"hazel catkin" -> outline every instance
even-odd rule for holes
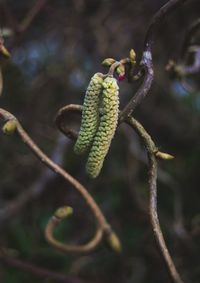
[[[102,98],[101,106],[102,108],[102,115],[100,118],[99,126],[94,138],[94,140],[91,148],[86,166],[86,170],[88,174],[92,179],[98,176],[103,165],[104,160],[106,155],[108,151],[117,126],[118,121],[119,107],[119,101],[118,90],[119,88],[116,79],[112,77],[108,77],[103,81]]]
[[[81,154],[85,152],[91,145],[94,137],[98,128],[99,122],[99,103],[100,95],[102,90],[103,76],[101,73],[96,73],[91,79],[87,89],[86,92],[83,105],[82,117],[79,135],[74,147],[74,150],[76,154]]]

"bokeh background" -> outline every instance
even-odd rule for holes
[[[107,72],[101,65],[102,60],[108,57],[119,59],[127,56],[131,48],[135,49],[139,61],[141,57],[145,33],[152,16],[166,1],[156,0],[152,1],[144,0],[47,0],[34,20],[22,31],[17,24],[22,22],[37,0],[1,0],[0,5],[0,19],[5,39],[5,44],[12,54],[11,60],[3,65],[4,89],[0,102],[2,107],[14,113],[37,144],[54,160],[61,165],[86,186],[98,203],[122,241],[123,251],[122,255],[117,255],[103,244],[94,252],[85,256],[75,256],[65,255],[53,249],[44,239],[44,227],[56,208],[63,205],[70,205],[74,207],[74,215],[59,226],[56,237],[64,242],[80,243],[86,241],[92,234],[95,226],[93,218],[84,202],[71,186],[42,165],[21,141],[17,135],[9,136],[0,135],[0,245],[10,256],[55,271],[71,275],[83,282],[104,283],[149,283],[170,282],[168,275],[154,240],[148,217],[148,172],[146,154],[137,135],[126,126],[122,126],[118,129],[100,176],[95,180],[91,180],[86,176],[84,167],[87,156],[79,157],[73,153],[73,142],[61,135],[54,125],[54,118],[59,108],[70,103],[82,103],[86,87],[92,75],[98,71]],[[182,43],[187,29],[195,19],[199,18],[199,0],[191,0],[165,18],[157,29],[153,55],[155,79],[149,95],[135,111],[134,115],[144,126],[153,138],[160,150],[171,153],[176,157],[173,161],[159,162],[158,193],[159,214],[162,228],[170,251],[178,269],[187,282],[200,282],[200,210],[199,206],[200,194],[199,190],[200,178],[200,107],[199,74],[189,77],[186,82],[194,88],[192,92],[185,89],[177,79],[171,79],[165,69],[169,59],[179,60]],[[50,278],[46,279],[38,277],[0,262],[0,283],[43,282],[57,282]],[[120,102],[122,107],[127,103],[138,87],[139,83],[129,84],[125,81],[120,83]],[[67,122],[78,129],[80,120],[73,115]],[[195,43],[200,43],[198,36]]]

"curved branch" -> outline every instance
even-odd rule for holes
[[[102,239],[103,235],[103,231],[101,226],[98,225],[95,234],[92,239],[85,244],[81,245],[70,245],[64,244],[55,239],[53,234],[55,229],[60,222],[70,214],[71,214],[71,210],[70,212],[67,212],[71,209],[68,207],[62,207],[64,208],[59,208],[55,213],[50,219],[45,229],[45,236],[47,240],[52,246],[61,251],[65,253],[75,253],[73,254],[86,253],[90,252],[94,249],[94,247],[95,249]],[[63,214],[63,210],[65,211],[64,216]],[[61,213],[58,212],[61,210]]]
[[[192,41],[195,35],[200,29],[200,18],[198,19],[194,22],[192,24],[189,28],[187,32],[186,33],[183,43],[181,53],[181,59],[183,59],[185,57],[188,47],[189,46],[193,44]]]
[[[74,112],[81,115],[82,109],[83,108],[82,105],[72,104],[70,104],[65,106],[60,109],[59,110],[56,115],[55,119],[55,123],[57,127],[64,135],[73,140],[76,140],[78,136],[78,133],[74,130],[68,127],[64,124],[64,119],[68,113],[73,111]]]
[[[121,113],[120,117],[120,121],[125,121],[126,117],[130,116],[138,104],[140,104],[143,99],[148,93],[151,87],[153,80],[154,74],[153,70],[152,51],[153,43],[154,39],[155,29],[165,16],[170,12],[188,0],[170,0],[162,7],[160,9],[154,16],[150,24],[145,37],[144,44],[144,48],[142,57],[140,65],[141,69],[145,71],[145,74],[143,82],[139,89],[124,108]]]
[[[151,223],[153,230],[154,235],[160,251],[163,257],[170,275],[174,283],[183,283],[183,282],[175,266],[171,256],[166,245],[160,225],[158,217],[157,204],[157,162],[156,157],[157,149],[153,141],[150,136],[139,122],[132,117],[129,117],[126,121],[127,124],[136,131],[141,138],[146,148],[148,154],[149,164],[149,187],[150,193],[149,206],[150,204],[149,210]]]
[[[111,228],[104,216],[99,207],[95,201],[83,185],[79,183],[79,182],[63,169],[55,163],[46,155],[39,148],[28,135],[22,127],[21,125],[16,118],[16,117],[9,112],[1,108],[0,109],[0,118],[4,120],[5,122],[9,123],[14,121],[15,126],[16,130],[23,141],[30,149],[36,156],[36,157],[48,167],[55,172],[65,179],[66,181],[70,182],[73,186],[82,196],[85,200],[87,204],[90,208],[95,217],[99,227],[101,227],[101,230],[106,234],[104,235],[109,235],[113,233]],[[6,129],[5,125],[3,129]],[[100,233],[97,234],[100,235]]]
[[[128,117],[130,118],[126,118],[125,122],[135,130],[142,139],[147,151],[149,160],[149,177],[150,199],[150,215],[151,223],[156,240],[160,251],[165,261],[168,270],[172,278],[175,283],[183,283],[182,279],[181,279],[179,274],[176,269],[172,259],[167,248],[160,226],[158,217],[157,206],[157,162],[156,158],[164,159],[165,160],[169,160],[174,157],[169,154],[165,153],[158,151],[158,150],[151,137],[145,130],[141,124],[136,120],[132,117]],[[63,118],[67,113],[72,111],[76,112],[80,114],[82,110],[82,106],[78,105],[71,104],[64,107],[59,110],[55,120],[59,130],[62,126],[62,131],[70,138],[72,138],[72,134],[73,130],[66,127],[63,123]],[[53,221],[57,221],[55,218]],[[76,139],[77,132],[75,137]]]

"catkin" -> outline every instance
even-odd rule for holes
[[[74,149],[75,153],[80,154],[84,153],[91,145],[99,124],[99,100],[102,89],[103,78],[101,73],[96,73],[91,79],[91,80],[88,86],[84,100],[83,107],[81,125],[78,138],[75,144]]]
[[[93,142],[86,166],[86,170],[88,174],[92,179],[98,176],[103,165],[104,160],[106,155],[108,151],[117,126],[118,121],[119,107],[118,85],[116,79],[112,77],[108,77],[103,81],[102,100],[101,105],[103,113],[100,119],[100,123]]]

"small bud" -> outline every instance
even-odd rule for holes
[[[116,71],[118,75],[119,74],[121,76],[125,75],[125,66],[122,64],[121,64],[117,67]]]
[[[122,249],[122,247],[119,239],[117,235],[115,235],[117,234],[113,232],[108,236],[107,241],[108,239],[108,243],[112,250],[116,252],[117,253],[121,253]]]
[[[125,74],[123,75],[119,75],[118,77],[118,81],[123,81],[125,78]]]
[[[116,60],[112,58],[106,58],[102,63],[102,65],[110,67],[112,64],[116,62]]]
[[[129,57],[132,64],[135,64],[136,60],[136,54],[134,50],[135,49],[131,49],[129,53]]]
[[[158,151],[159,152],[155,152],[157,153],[155,154],[157,158],[165,160],[169,160],[174,159],[174,156],[170,155],[170,154]]]
[[[0,45],[0,52],[4,57],[9,58],[10,58],[11,55],[10,54],[7,49],[6,49],[4,45]]]
[[[6,122],[3,127],[2,130],[5,134],[10,135],[14,133],[16,129],[17,125],[15,120],[11,120],[7,122]]]
[[[58,208],[54,214],[54,216],[60,219],[63,219],[68,216],[72,214],[73,212],[73,208],[68,206],[66,206]]]

